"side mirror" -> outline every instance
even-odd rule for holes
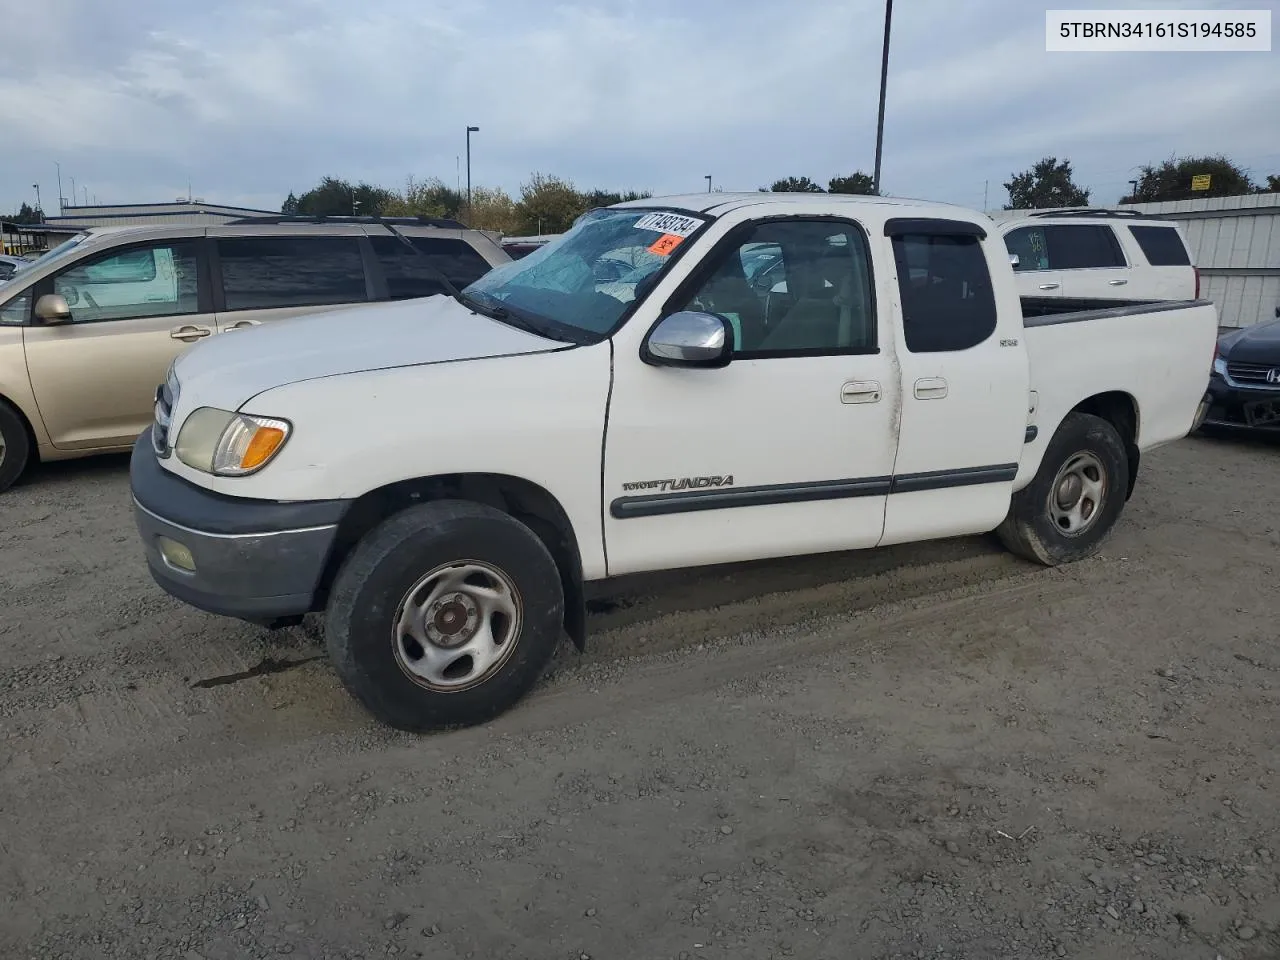
[[[35,304],[35,318],[43,324],[54,325],[68,322],[72,319],[70,307],[67,301],[63,296],[55,294],[47,294],[40,297]]]
[[[641,359],[652,365],[713,368],[726,366],[731,360],[733,339],[731,326],[725,318],[715,314],[692,311],[682,311],[667,316],[652,329],[642,345]]]
[[[1020,265],[1020,260],[1018,255],[1010,252],[1009,257],[1009,262],[1012,267],[1016,269]]]

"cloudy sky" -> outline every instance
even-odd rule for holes
[[[872,170],[884,0],[216,0],[0,0],[0,211],[31,200],[38,181],[47,213],[56,210],[58,162],[64,190],[106,203],[167,200],[188,193],[214,201],[276,210],[289,190],[303,191],[325,174],[397,186],[409,175],[455,181],[467,124],[481,127],[473,137],[473,179],[513,191],[535,170],[570,177],[578,186],[676,192],[703,189],[708,172],[724,189],[753,189],[790,174],[824,182],[834,174]],[[1140,165],[1178,154],[1226,153],[1260,177],[1280,169],[1280,53],[1045,53],[1045,8],[1106,7],[1069,0],[898,0],[893,27],[883,177],[887,192],[981,206],[987,180],[993,208],[1007,199],[1001,183],[1042,156],[1068,157],[1097,202],[1114,202]],[[1280,0],[1131,3],[1127,7],[1269,8],[1280,25]]]

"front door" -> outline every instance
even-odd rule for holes
[[[1051,260],[1046,229],[1042,224],[1014,229],[1005,236],[1004,240],[1008,253],[1017,257],[1018,261],[1013,267],[1019,296],[1031,299],[1066,297],[1062,272],[1056,268]]]
[[[634,337],[615,340],[614,381],[607,425],[604,487],[605,541],[610,575],[682,565],[688,566],[872,546],[880,539],[896,440],[899,383],[890,342],[878,325],[866,234],[855,222],[790,217],[756,222],[732,230],[663,308],[662,316],[684,309],[722,314],[736,332],[734,358],[720,369],[679,369],[647,365],[637,354]]]
[[[183,239],[150,242],[112,249],[75,263],[37,285],[38,292],[62,295],[71,307],[71,322],[26,327],[24,336],[27,365],[39,413],[54,446],[67,449],[127,446],[153,421],[155,388],[163,380],[169,365],[182,350],[215,332],[214,319],[198,282],[199,240]]]
[[[901,427],[882,544],[984,532],[994,529],[1006,515],[1025,438],[1029,375],[1021,311],[1013,307],[1000,312],[997,302],[1013,304],[1014,294],[998,238],[982,242],[976,225],[949,221],[908,220],[890,242],[897,271],[903,342],[899,350],[903,390]]]

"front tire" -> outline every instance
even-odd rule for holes
[[[16,482],[27,466],[30,456],[30,442],[25,425],[15,411],[4,401],[0,399],[0,494]]]
[[[1027,560],[1050,566],[1081,560],[1095,554],[1112,531],[1122,511],[1129,482],[1129,464],[1124,442],[1112,423],[1091,414],[1071,413],[1065,418],[1049,444],[1033,482],[1013,496],[1008,514],[996,532],[1009,551]]]
[[[558,568],[544,544],[528,527],[501,511],[469,501],[448,500],[426,503],[395,514],[365,536],[345,562],[334,583],[326,613],[326,636],[329,655],[346,689],[379,720],[396,728],[415,732],[483,723],[510,708],[533,686],[553,654],[563,633],[563,595]]]

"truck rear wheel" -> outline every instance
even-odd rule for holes
[[[24,471],[30,456],[30,441],[24,424],[21,419],[5,401],[0,400],[0,494],[11,486]]]
[[[1112,423],[1091,414],[1071,413],[1065,418],[1049,444],[1033,482],[1013,496],[1008,515],[996,532],[1009,551],[1030,561],[1052,566],[1093,556],[1111,532],[1123,508],[1128,487],[1129,465],[1123,440]]]
[[[507,710],[533,686],[552,656],[563,633],[563,594],[557,566],[542,541],[527,527],[503,512],[477,503],[449,499],[411,507],[386,519],[357,545],[336,577],[327,608],[326,637],[329,654],[344,685],[378,720],[397,728],[414,732],[482,723]]]

